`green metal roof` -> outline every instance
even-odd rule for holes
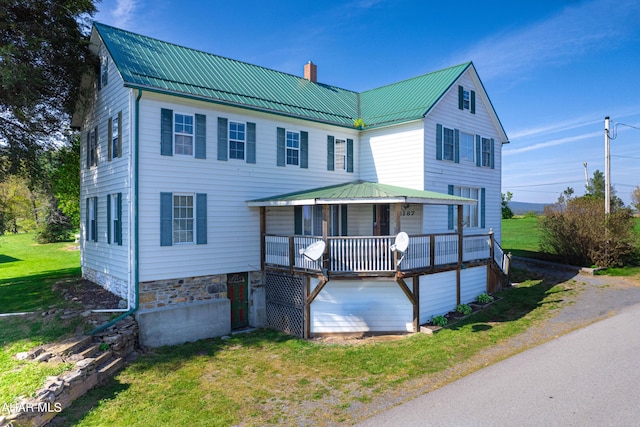
[[[253,207],[264,206],[283,206],[306,205],[337,204],[389,203],[413,203],[447,205],[475,205],[477,200],[435,192],[412,189],[365,181],[355,181],[346,183],[279,195],[247,201],[248,205]]]
[[[412,120],[422,118],[466,70],[472,63],[467,63],[427,74],[361,93],[360,97],[362,116],[363,120],[368,127],[381,125],[393,122]]]
[[[154,39],[96,22],[94,26],[114,61],[127,87],[139,88],[174,94],[276,113],[344,126],[352,127],[355,119],[362,118],[367,128],[422,118],[471,64],[467,63],[360,93],[309,81],[304,78]]]

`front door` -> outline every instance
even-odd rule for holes
[[[231,300],[231,328],[234,329],[245,327],[249,325],[248,316],[248,273],[235,273],[227,275],[228,298]]]
[[[373,226],[373,236],[386,236],[390,235],[390,204],[380,204],[378,205],[374,205]]]

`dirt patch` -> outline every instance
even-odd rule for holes
[[[53,286],[52,289],[61,293],[67,301],[79,303],[87,310],[100,309],[109,309],[126,308],[126,300],[123,305],[122,298],[121,298],[98,285],[85,279],[69,279],[56,282]]]

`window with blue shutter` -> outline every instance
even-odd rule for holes
[[[226,118],[218,117],[217,144],[217,159],[223,161],[228,161],[228,148],[227,144],[228,132],[228,121]]]
[[[203,193],[191,194],[193,193],[174,193],[164,192],[160,194],[160,246],[170,246],[178,244],[187,244],[191,243],[202,244],[207,244],[207,195]]]
[[[284,128],[279,127],[277,128],[276,137],[277,159],[277,166],[284,167],[286,164],[286,143],[285,139],[286,131]]]
[[[300,131],[300,167],[304,169],[308,169],[308,132],[304,131]]]
[[[354,164],[353,160],[354,152],[354,143],[353,139],[347,139],[346,142],[346,171],[350,173],[354,172]]]
[[[173,110],[163,108],[161,111],[161,155],[166,156],[173,156]]]
[[[250,164],[256,164],[256,124],[251,122],[246,122],[247,134],[247,153],[246,162]]]
[[[335,159],[334,155],[335,145],[335,137],[330,135],[328,136],[327,137],[327,170],[331,171],[335,170]]]
[[[195,158],[200,159],[206,159],[206,115],[195,114]]]
[[[469,110],[471,114],[475,114],[476,110],[476,100],[475,91],[467,89],[460,85],[458,87],[458,108],[461,110]]]

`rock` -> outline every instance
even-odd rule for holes
[[[118,301],[118,308],[120,309],[124,309],[128,307],[128,304],[126,300],[122,299]]]
[[[28,352],[21,352],[16,354],[16,359],[19,360],[25,360],[30,358],[30,353]]]

